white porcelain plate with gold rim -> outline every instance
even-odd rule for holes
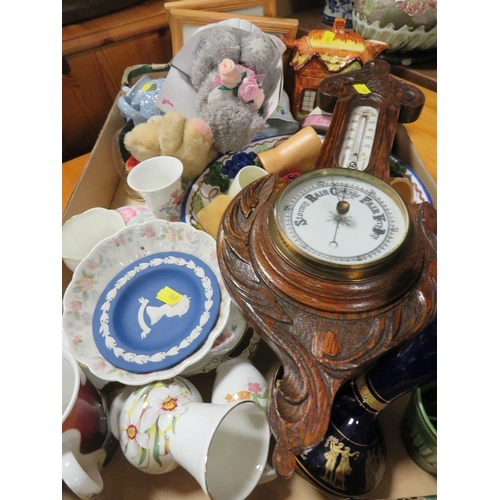
[[[88,367],[91,373],[103,381],[116,381],[128,385],[139,385],[180,375],[185,370],[205,357],[209,352],[219,336],[223,335],[229,317],[231,301],[221,275],[217,260],[215,240],[208,234],[181,222],[170,222],[159,219],[127,227],[97,245],[76,269],[64,295],[63,302],[63,332],[68,341],[69,348],[80,363]],[[169,368],[142,373],[135,373],[115,366],[106,359],[99,350],[94,339],[93,320],[96,306],[104,290],[119,273],[138,260],[163,252],[182,252],[202,260],[215,274],[220,291],[220,305],[216,323],[200,347]]]

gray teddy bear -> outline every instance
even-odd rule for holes
[[[228,26],[216,26],[202,34],[197,45],[191,70],[191,82],[197,93],[195,104],[197,116],[209,124],[213,133],[213,147],[221,153],[241,151],[261,132],[266,128],[266,123],[262,116],[264,97],[262,83],[266,74],[275,66],[281,54],[268,35],[264,33],[245,32]]]

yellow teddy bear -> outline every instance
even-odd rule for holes
[[[201,174],[210,162],[214,160],[218,153],[212,146],[213,136],[210,126],[203,120],[199,118],[187,119],[182,113],[175,111],[170,111],[164,115],[154,115],[147,122],[138,124],[124,136],[123,143],[125,148],[132,156],[138,162],[157,156],[173,156],[182,161],[184,168],[182,179],[184,184],[188,184]]]

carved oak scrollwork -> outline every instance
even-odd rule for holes
[[[256,181],[244,189],[232,200],[223,217],[217,243],[219,264],[229,293],[241,308],[247,321],[275,352],[282,365],[282,376],[271,389],[269,420],[276,439],[273,462],[278,474],[288,478],[295,470],[296,456],[317,445],[324,436],[334,396],[341,384],[361,371],[383,353],[415,335],[436,318],[436,245],[437,223],[436,210],[428,203],[408,205],[410,229],[401,247],[394,256],[367,271],[359,271],[355,266],[335,275],[336,270],[316,272],[295,256],[285,253],[271,229],[273,204],[288,181],[271,174]],[[371,107],[377,117],[376,127],[370,136],[373,146],[364,171],[389,183],[389,158],[397,123],[417,120],[426,99],[419,89],[390,75],[390,66],[382,60],[366,63],[362,70],[328,77],[318,87],[319,108],[334,114],[314,169],[337,167],[344,136],[350,126],[350,117],[357,117],[356,111]]]
[[[383,275],[345,282],[314,276],[295,266],[282,256],[273,244],[268,229],[268,217],[274,201],[286,182],[275,175],[269,175],[256,181],[242,191],[232,200],[222,220],[217,242],[219,264],[229,293],[241,308],[247,321],[276,353],[283,367],[283,376],[271,390],[269,420],[276,439],[273,463],[280,477],[289,477],[295,469],[295,456],[317,445],[323,437],[327,427],[331,404],[339,386],[384,352],[416,334],[436,317],[436,210],[427,203],[409,206],[412,231],[400,256]]]

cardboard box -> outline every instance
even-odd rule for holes
[[[63,223],[68,219],[93,207],[117,208],[134,202],[127,197],[124,188],[124,182],[120,177],[114,163],[112,146],[115,135],[126,123],[117,106],[119,94],[116,99],[94,147],[88,162],[70,198],[63,216]],[[180,467],[167,474],[154,476],[143,473],[128,463],[119,448],[102,473],[105,488],[98,498],[105,500],[133,500],[139,497],[148,500],[163,498],[189,500],[202,500],[206,498],[194,479]],[[436,493],[437,489],[436,478],[419,468],[407,454],[397,432],[410,395],[405,395],[397,401],[381,415],[380,422],[387,446],[387,471],[382,481],[366,498],[415,496]],[[295,473],[290,480],[280,478],[257,487],[248,499],[275,498],[321,500],[325,496]],[[437,195],[436,184],[414,147],[404,126],[399,124],[393,150],[394,154],[411,167],[427,188],[437,207]],[[262,342],[255,360],[256,366],[269,377],[269,367],[278,360],[267,345]],[[200,391],[205,401],[209,400],[210,389],[215,372],[197,375],[189,378]],[[143,65],[127,69],[122,82],[123,85],[132,85],[144,72]],[[71,280],[72,274],[63,263],[62,282],[63,293]],[[76,496],[63,484],[62,500],[75,500]],[[155,77],[161,76],[167,65],[148,66],[155,73]]]
[[[124,126],[125,122],[117,106],[118,94],[111,110],[97,140],[85,169],[70,198],[63,216],[63,223],[69,218],[93,207],[115,208],[135,202],[128,199],[125,193],[123,183],[115,166],[112,148],[113,141],[117,132]],[[432,199],[433,203],[437,208],[437,188],[436,183],[418,154],[403,124],[398,124],[397,131],[393,147],[393,153],[412,169],[426,187]],[[153,66],[137,66],[129,68],[126,72],[122,81],[122,85],[132,85],[144,73],[145,67],[155,71],[154,77],[164,76],[167,65],[157,65]],[[63,265],[63,291],[69,283],[72,275]]]

